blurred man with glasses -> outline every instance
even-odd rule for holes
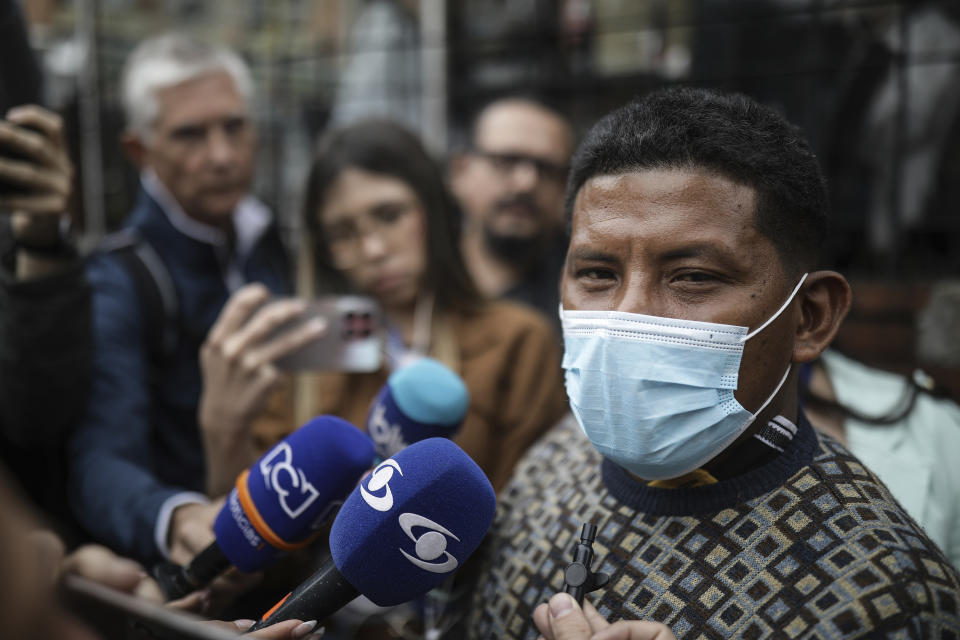
[[[559,278],[566,248],[562,209],[565,182],[573,144],[573,134],[569,123],[562,115],[540,103],[527,98],[514,97],[497,100],[480,111],[473,124],[469,148],[454,158],[451,167],[451,186],[464,212],[465,220],[462,247],[467,266],[481,291],[492,298],[504,297],[526,303],[539,310],[556,323]]]

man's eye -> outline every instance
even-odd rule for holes
[[[686,272],[679,274],[675,277],[676,280],[682,282],[709,282],[718,281],[718,277],[710,273],[698,271],[694,271],[692,272]]]
[[[195,142],[203,139],[206,134],[206,130],[202,127],[186,127],[175,130],[172,135],[176,139],[183,142]]]
[[[600,268],[590,268],[586,269],[581,269],[577,274],[578,278],[595,281],[610,280],[615,278],[615,275],[612,270]]]

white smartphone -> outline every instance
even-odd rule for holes
[[[315,317],[324,318],[327,327],[324,334],[295,352],[274,362],[277,367],[286,371],[309,370],[320,370],[350,372],[374,372],[381,367],[384,352],[385,332],[382,313],[376,301],[369,297],[347,295],[322,297],[308,301],[305,313],[295,322],[284,327],[279,331],[287,331]]]

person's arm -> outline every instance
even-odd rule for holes
[[[61,226],[67,213],[73,178],[73,168],[66,151],[61,117],[54,113],[35,105],[26,105],[11,109],[0,124],[0,210],[12,212],[11,226],[17,249],[15,267],[15,275],[18,280],[30,280],[50,276],[70,267],[76,260],[76,255],[61,233]]]
[[[0,273],[0,381],[0,422],[6,439],[22,446],[53,446],[61,443],[67,431],[84,411],[89,386],[92,355],[90,307],[90,291],[80,263],[78,259],[70,268],[53,276],[18,283],[6,272]]]
[[[201,365],[204,382],[198,417],[204,443],[206,470],[206,491],[210,496],[220,495],[229,491],[239,473],[253,463],[257,454],[251,434],[251,426],[267,405],[271,393],[283,379],[273,362],[321,335],[326,325],[318,318],[274,337],[275,330],[300,316],[305,308],[304,300],[292,299],[268,303],[269,293],[263,285],[252,284],[239,289],[229,300],[212,328],[201,350]]]
[[[88,274],[93,290],[93,318],[94,354],[91,392],[86,412],[70,441],[71,464],[69,486],[71,505],[79,521],[98,539],[120,553],[140,559],[153,559],[165,552],[157,540],[157,521],[163,505],[184,491],[180,488],[163,485],[153,472],[151,406],[149,383],[149,360],[141,326],[142,320],[134,283],[117,259],[107,255],[92,260]]]
[[[15,212],[1,220],[4,239],[10,240],[9,259],[0,270],[0,389],[0,421],[5,439],[23,446],[55,446],[61,442],[67,428],[82,412],[87,392],[91,355],[89,290],[77,252],[61,235],[60,225],[69,197],[72,168],[65,152],[60,117],[36,106],[12,109],[6,122],[0,122],[0,210]],[[13,160],[8,156],[12,149],[24,158]],[[18,128],[27,124],[36,131],[26,132]],[[22,191],[12,191],[11,185],[20,185]]]

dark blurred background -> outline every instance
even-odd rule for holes
[[[532,93],[569,115],[581,133],[602,114],[633,96],[665,84],[683,83],[739,90],[776,107],[804,129],[820,157],[831,188],[833,230],[824,261],[853,279],[856,304],[838,343],[850,353],[887,369],[908,370],[915,358],[914,318],[929,299],[931,286],[960,275],[960,0],[365,0],[23,0],[33,41],[45,60],[47,103],[68,113],[82,185],[77,220],[90,242],[120,224],[132,201],[136,176],[121,154],[117,140],[122,126],[116,86],[122,60],[141,37],[173,28],[187,29],[238,48],[251,63],[257,82],[261,150],[256,192],[279,212],[288,240],[298,235],[301,192],[312,144],[325,127],[367,114],[391,115],[418,129],[439,157],[463,142],[469,117],[488,100],[504,94]]]

